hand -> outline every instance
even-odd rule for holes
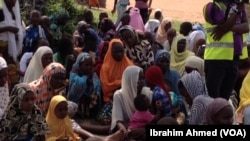
[[[19,29],[19,28],[12,26],[8,26],[7,29],[7,31],[14,33],[18,33]]]
[[[211,35],[215,41],[219,41],[223,36],[225,34],[225,30],[224,32],[220,26],[218,26],[214,28],[211,34]]]
[[[159,109],[162,107],[162,102],[160,101],[156,101],[155,105],[156,103],[156,108]]]

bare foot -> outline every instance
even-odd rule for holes
[[[124,133],[125,135],[124,130],[120,129],[122,130],[117,131],[113,134],[108,136],[103,140],[105,141],[123,141],[124,137]]]

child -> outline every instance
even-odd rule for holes
[[[41,14],[40,12],[36,10],[32,10],[30,14],[30,17],[31,25],[29,25],[26,29],[26,35],[24,39],[24,52],[34,52],[35,50],[35,44],[39,38],[45,38],[46,40],[46,36],[44,30],[41,26],[42,25],[38,25],[40,24]]]
[[[156,115],[151,114],[149,110],[151,106],[150,100],[149,99],[146,95],[140,94],[134,100],[134,104],[137,111],[135,112],[131,118],[128,128],[128,130],[135,130],[141,128],[145,128],[146,125],[151,123],[155,123],[159,120],[161,112],[161,108],[162,104],[160,101],[156,101],[156,106],[157,110]],[[141,135],[136,136],[138,137],[127,137],[130,138],[132,140],[134,139],[141,138]]]
[[[46,121],[48,124],[50,131],[50,133],[46,135],[46,141],[50,141],[61,140],[66,139],[64,140],[80,141],[80,138],[73,130],[71,121],[68,115],[68,109],[67,100],[61,95],[56,95],[51,99],[48,112],[46,116]]]
[[[44,140],[46,135],[49,131],[48,125],[47,125],[45,120],[40,110],[35,104],[35,95],[34,93],[28,84],[24,83],[22,83],[15,85],[15,86],[11,92],[10,100],[0,122],[0,139],[1,141],[5,140],[6,141],[10,140],[17,141],[30,141],[35,139],[36,140]]]

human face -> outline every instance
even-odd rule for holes
[[[126,30],[124,32],[123,30],[122,36],[122,40],[127,44],[129,45],[127,46],[133,47],[136,42],[136,38],[135,33],[131,32],[133,31]]]
[[[164,26],[165,31],[167,32],[171,27],[172,26],[170,22],[168,23]]]
[[[38,26],[39,25],[41,20],[41,16],[39,12],[32,12],[31,15],[30,19],[33,26]]]
[[[83,61],[80,63],[80,68],[83,73],[83,74],[88,75],[90,75],[93,70],[93,61],[91,57],[87,58]]]
[[[170,65],[170,61],[168,55],[167,57],[167,53],[166,55],[165,53],[161,55],[157,60],[157,66],[158,66],[162,69],[163,73],[168,70],[169,70]]]
[[[21,103],[21,110],[25,112],[31,112],[34,107],[35,101],[35,94],[31,91],[27,91],[25,95],[24,95],[22,100]]]
[[[140,71],[139,74],[139,76],[137,84],[137,93],[140,94],[142,89],[144,85],[144,80],[145,80],[144,76],[143,71]]]
[[[186,48],[186,39],[182,39],[178,41],[177,44],[177,52],[180,53],[184,52]]]
[[[51,62],[52,64],[53,58],[53,54],[51,53],[47,53],[43,55],[42,58],[42,62],[43,68],[44,68],[50,64]]]
[[[119,62],[123,59],[124,55],[124,49],[121,43],[113,43],[111,52],[112,56],[115,60]]]
[[[9,69],[5,68],[1,70],[0,71],[0,87],[2,87],[6,84],[8,79],[7,80],[8,76],[8,70]]]
[[[215,115],[212,117],[212,118],[214,122],[214,124],[221,125],[232,125],[233,123],[233,118],[234,114],[233,109],[231,105],[230,105],[228,106],[227,106],[221,110]]]
[[[66,101],[61,101],[63,102],[58,103],[55,108],[55,111],[54,111],[57,118],[59,119],[63,119],[67,116],[68,112],[68,106]]]
[[[66,73],[59,72],[61,73],[56,73],[51,77],[50,84],[53,89],[57,89],[61,88],[65,86],[66,77]]]

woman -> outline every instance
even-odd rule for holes
[[[176,107],[179,107],[182,112],[187,116],[187,115],[183,98],[180,94],[178,87],[178,82],[180,78],[180,76],[178,72],[177,71],[170,68],[170,57],[171,59],[169,52],[165,51],[167,50],[161,49],[163,50],[158,50],[155,57],[155,65],[160,67],[163,73],[164,82],[166,83],[170,82],[171,86],[171,91],[175,93],[177,97],[177,102]]]
[[[236,111],[237,118],[237,122],[240,124],[246,125],[250,125],[250,117],[249,119],[250,111],[250,106],[249,108],[250,102],[250,95],[249,97],[250,90],[249,86],[250,82],[250,71],[248,71],[248,72],[242,83],[242,86],[240,90],[240,102],[238,107]]]
[[[180,76],[182,76],[184,75],[185,67],[185,63],[186,59],[190,56],[194,56],[194,53],[191,52],[187,50],[188,46],[188,45],[187,41],[185,37],[181,35],[177,35],[174,39],[172,44],[170,54],[171,54],[170,65],[171,68],[177,70]]]
[[[142,18],[140,14],[140,9],[139,9],[135,7],[134,7],[130,9],[129,12],[130,17],[132,20],[131,19],[129,25],[131,26],[136,30],[138,30],[144,32],[145,30],[144,23]]]
[[[52,61],[53,63],[53,52],[51,48],[47,46],[42,46],[38,48],[31,59],[24,76],[23,82],[28,83],[32,82],[33,81],[38,79],[41,75],[45,67],[51,63]]]
[[[45,140],[45,136],[49,131],[49,129],[44,117],[43,117],[42,113],[39,108],[35,105],[35,94],[27,83],[21,83],[16,85],[15,86],[10,95],[10,101],[7,105],[7,109],[5,111],[2,119],[0,122],[0,140],[11,140],[15,141],[26,140],[24,141],[41,140],[41,141]]]
[[[41,75],[38,79],[31,82],[29,84],[34,92],[36,96],[36,103],[39,108],[40,108],[44,115],[45,116],[49,107],[49,103],[52,97],[60,92],[65,89],[66,85],[65,83],[66,77],[66,71],[64,67],[61,64],[54,62],[50,64],[43,70],[43,71]]]
[[[72,69],[70,73],[69,86],[68,92],[67,96],[69,100],[74,102],[78,104],[79,108],[80,107],[78,112],[80,112],[82,117],[83,116],[90,116],[90,115],[94,117],[95,114],[100,107],[101,103],[101,83],[99,78],[95,72],[93,70],[93,62],[91,56],[87,53],[83,53],[79,54],[75,63],[74,64]]]
[[[198,30],[191,32],[187,39],[189,43],[189,47],[188,50],[192,51],[196,54],[198,47],[204,44],[206,44],[206,36],[203,31],[199,30]]]
[[[203,124],[208,125],[233,125],[234,113],[233,108],[230,103],[226,99],[222,98],[215,98],[208,106],[206,112],[206,116],[205,116]]]
[[[1,94],[0,101],[0,119],[1,119],[4,112],[8,104],[9,100],[9,94],[8,77],[8,72],[7,63],[4,58],[0,56],[0,96]]]
[[[113,101],[112,118],[111,127],[111,131],[116,131],[122,129],[127,132],[128,122],[129,124],[130,119],[136,110],[133,102],[135,97],[139,94],[145,94],[152,102],[152,92],[149,88],[145,87],[143,87],[144,83],[144,80],[143,69],[137,66],[128,66],[124,71],[122,77],[122,84],[121,89],[117,90],[114,95]]]
[[[108,18],[103,18],[100,23],[100,29],[99,33],[98,33],[101,38],[105,41],[109,41],[114,38],[116,32],[115,30],[115,26],[112,20]]]
[[[127,56],[133,61],[135,65],[137,65],[145,70],[148,67],[152,65],[153,65],[154,59],[154,54],[150,44],[147,40],[143,40],[139,39],[133,27],[126,25],[127,26],[123,26],[119,31],[120,36],[124,43],[127,51],[126,52]]]
[[[204,60],[199,57],[195,56],[191,56],[187,58],[185,64],[185,72],[188,73],[193,72],[191,71],[195,70],[199,72],[201,76],[204,80],[205,82],[205,78],[204,65]]]
[[[190,112],[188,125],[197,125],[202,124],[203,117],[206,116],[205,113],[206,110],[208,106],[213,100],[211,97],[209,97],[207,92],[205,83],[200,74],[196,71],[192,71],[191,73],[187,74],[186,74],[180,79],[179,84],[178,84],[181,95],[184,97],[186,102],[190,107],[188,110]]]
[[[105,42],[101,43],[101,45],[100,45],[98,53],[99,53],[98,58],[95,63],[94,65],[94,69],[98,76],[99,78],[100,76],[100,71],[102,67],[104,59],[106,55],[109,45],[109,41],[103,41]]]
[[[100,74],[100,78],[102,87],[104,106],[101,111],[99,119],[102,121],[104,120],[105,124],[110,122],[112,105],[112,101],[114,93],[117,90],[121,87],[121,82],[123,71],[129,66],[133,65],[133,64],[127,57],[124,53],[124,49],[123,44],[120,39],[112,39],[110,43],[109,42],[109,47],[102,66]]]
[[[167,41],[167,33],[168,29],[170,29],[173,25],[171,24],[173,24],[171,19],[169,18],[164,18],[161,23],[157,31],[156,36],[156,40],[163,46],[164,46],[164,42]]]
[[[156,114],[156,104],[155,106],[156,101],[160,101],[162,104],[161,113],[161,117],[170,116],[172,116],[172,114],[176,114],[173,111],[172,101],[169,92],[169,88],[165,83],[163,79],[163,74],[161,69],[157,66],[152,66],[148,68],[145,73],[146,82],[147,86],[149,86],[153,92],[152,106],[152,110],[153,114]]]

